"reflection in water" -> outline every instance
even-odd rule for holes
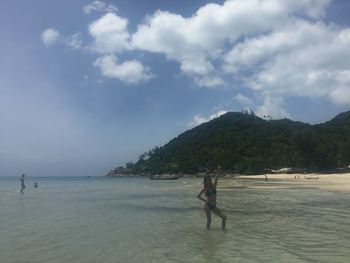
[[[220,253],[219,251],[223,244],[225,243],[226,239],[226,232],[225,232],[220,229],[214,230],[216,229],[211,229],[213,230],[207,231],[208,230],[201,231],[194,236],[195,240],[196,240],[197,246],[193,246],[199,251],[197,252],[204,257],[204,262],[221,262],[220,257]],[[222,254],[221,257],[223,256]]]

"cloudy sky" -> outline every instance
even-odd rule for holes
[[[251,108],[260,116],[268,115],[313,123],[323,122],[350,108],[350,0],[229,0],[225,1],[183,0],[114,0],[109,1],[61,0],[57,1],[37,0],[28,1],[2,0],[0,4],[0,121],[0,176],[17,176],[25,172],[28,176],[63,175],[99,175],[130,160],[136,161],[140,154],[156,146],[162,145],[179,133],[226,112]]]

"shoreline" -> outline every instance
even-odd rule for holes
[[[350,193],[350,173],[331,173],[327,174],[319,173],[307,173],[303,174],[297,173],[292,173],[290,174],[266,174],[267,178],[267,182],[266,179],[265,174],[257,175],[248,175],[226,174],[220,177],[218,187],[223,190],[242,189],[261,189],[292,188],[289,186],[277,184],[279,183],[287,183],[293,186],[291,187],[306,188],[313,188],[323,190]],[[248,188],[239,185],[239,181],[254,181],[264,183],[266,182],[266,185],[249,186]],[[112,176],[102,176],[108,178],[121,178],[125,177],[138,178],[151,177],[144,175],[133,175],[119,174]],[[204,175],[198,174],[185,174],[179,178],[179,180],[200,178]]]
[[[350,193],[350,173],[334,174],[327,174],[312,173],[308,174],[266,174],[267,178],[267,182],[265,175],[243,175],[235,177],[227,178],[220,178],[221,180],[220,186],[224,189],[227,188],[236,187],[234,182],[241,181],[255,181],[266,182],[267,186],[257,187],[258,188],[275,188],[277,187],[270,183],[276,182],[280,182],[293,183],[294,187],[307,188],[316,188],[322,190],[342,192]]]

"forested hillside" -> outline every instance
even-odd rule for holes
[[[284,119],[280,120],[266,120],[251,114],[231,112],[183,133],[162,147],[157,147],[147,153],[142,154],[138,162],[128,166],[134,173],[195,173],[205,169],[211,170],[219,165],[226,171],[249,174],[262,173],[266,168],[275,169],[286,167],[292,167],[303,168],[314,171],[328,170],[346,166],[350,164],[350,111],[338,115],[332,120],[322,124],[314,125]]]

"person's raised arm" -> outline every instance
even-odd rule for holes
[[[218,179],[219,177],[219,173],[217,173],[213,184],[216,189],[217,186]]]
[[[216,189],[217,185],[217,184],[219,176],[221,171],[220,172],[221,167],[219,166],[216,170],[216,172],[215,179],[213,184]]]
[[[205,189],[202,189],[197,196],[197,198],[205,202],[208,200],[204,199],[201,195],[205,192]]]

